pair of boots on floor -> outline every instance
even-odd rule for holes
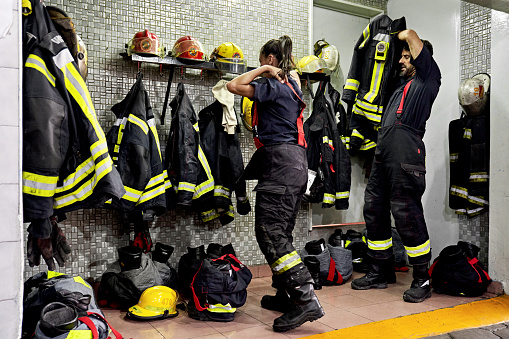
[[[352,289],[359,290],[365,290],[373,288],[382,289],[387,288],[389,284],[396,282],[396,278],[393,260],[377,261],[372,260],[368,263],[369,269],[366,275],[360,278],[353,280],[351,284]],[[413,264],[413,280],[410,289],[406,290],[403,295],[404,301],[418,303],[423,301],[431,296],[430,277],[428,273],[428,264]]]
[[[307,282],[300,286],[284,289],[278,289],[275,296],[266,295],[262,297],[261,306],[266,309],[282,312],[284,314],[274,320],[273,329],[277,332],[282,332],[290,330],[300,326],[309,320],[311,322],[322,317],[325,313],[314,292],[313,282]]]

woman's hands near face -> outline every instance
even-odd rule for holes
[[[264,73],[265,76],[273,78],[281,82],[282,83],[284,83],[288,81],[287,76],[284,74],[283,73],[281,69],[277,67],[269,65],[262,66],[266,68],[266,70]]]

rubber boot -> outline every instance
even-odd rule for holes
[[[261,300],[261,306],[266,309],[280,312],[284,313],[290,311],[292,307],[292,303],[286,291],[282,290],[277,290],[276,295],[274,296],[268,295],[264,295]]]
[[[370,266],[366,275],[360,278],[353,280],[351,284],[351,288],[357,290],[365,290],[373,288],[380,289],[384,289],[388,287],[388,283],[396,283],[396,278],[394,269],[393,260],[389,259],[382,262],[376,262],[370,259],[368,265]]]
[[[421,302],[430,297],[431,297],[431,293],[430,278],[428,272],[428,264],[423,264],[417,265],[413,264],[413,280],[410,289],[404,292],[403,297],[404,301],[408,302],[417,303]]]
[[[162,263],[166,263],[170,257],[174,250],[174,247],[170,245],[162,244],[164,243],[157,242],[155,246],[155,250],[152,254],[152,260],[155,261]]]
[[[324,316],[325,312],[319,302],[317,297],[314,292],[313,284],[309,282],[300,286],[288,289],[287,291],[294,304],[292,309],[274,320],[273,329],[277,332],[284,332],[300,326],[308,321],[312,322]]]
[[[311,275],[313,279],[314,290],[318,290],[322,289],[322,285],[320,277],[320,263],[318,259],[314,256],[308,256],[304,258],[304,263]]]

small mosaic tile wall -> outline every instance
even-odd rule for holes
[[[120,53],[125,52],[125,45],[137,32],[147,29],[158,36],[168,52],[179,37],[190,35],[201,41],[207,55],[223,42],[234,42],[241,48],[249,66],[258,66],[258,55],[260,47],[268,40],[285,34],[293,38],[293,56],[297,59],[308,54],[308,27],[309,9],[307,0],[279,0],[276,7],[272,2],[249,0],[190,0],[182,1],[160,0],[121,0],[117,1],[99,0],[46,0],[45,4],[59,7],[72,17],[78,33],[86,44],[88,53],[88,76],[87,83],[100,123],[106,134],[116,120],[110,107],[122,100],[134,83],[138,69],[136,64],[121,57]],[[87,209],[68,213],[67,218],[61,225],[72,248],[71,260],[58,271],[92,280],[98,280],[109,264],[117,259],[117,248],[128,245],[134,227],[122,219],[120,212],[102,209]],[[208,244],[212,242],[223,244],[232,243],[240,260],[249,265],[266,264],[257,244],[254,232],[254,211],[245,216],[236,215],[232,223],[222,227],[218,222],[203,224],[195,213],[177,209],[166,213],[151,224],[150,232],[154,243],[158,241],[176,247],[170,261],[176,266],[179,258],[190,247]],[[218,73],[176,68],[170,99],[175,95],[176,84],[183,82],[197,112],[214,101],[211,90],[220,78]],[[142,64],[140,69],[144,75],[144,80],[156,118],[162,113],[169,72],[165,67],[161,71],[158,65]],[[294,244],[299,250],[310,238],[308,231],[311,215],[308,205],[303,204],[300,211],[294,233]],[[255,150],[250,133],[242,127],[241,142],[244,160],[246,164]],[[167,139],[170,113],[168,108],[165,126],[157,124],[163,155]],[[25,264],[25,279],[47,268],[46,264],[32,268]],[[353,2],[378,8],[386,9],[386,1],[357,1]],[[254,182],[249,182],[249,198],[254,209]],[[240,111],[240,99],[236,98],[235,110]]]
[[[461,81],[481,72],[491,73],[491,9],[462,1],[461,4],[461,38],[460,73]],[[459,220],[459,239],[465,241],[473,243],[480,247],[479,259],[487,269],[488,261],[489,227],[489,211],[483,214],[472,218],[464,216],[458,216]],[[459,119],[460,111],[457,115]]]

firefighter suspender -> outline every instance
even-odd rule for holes
[[[406,84],[404,88],[402,97],[398,108],[396,114],[396,122],[397,124],[401,124],[401,116],[404,104],[404,101],[407,94],[409,88],[413,80],[413,79]]]

